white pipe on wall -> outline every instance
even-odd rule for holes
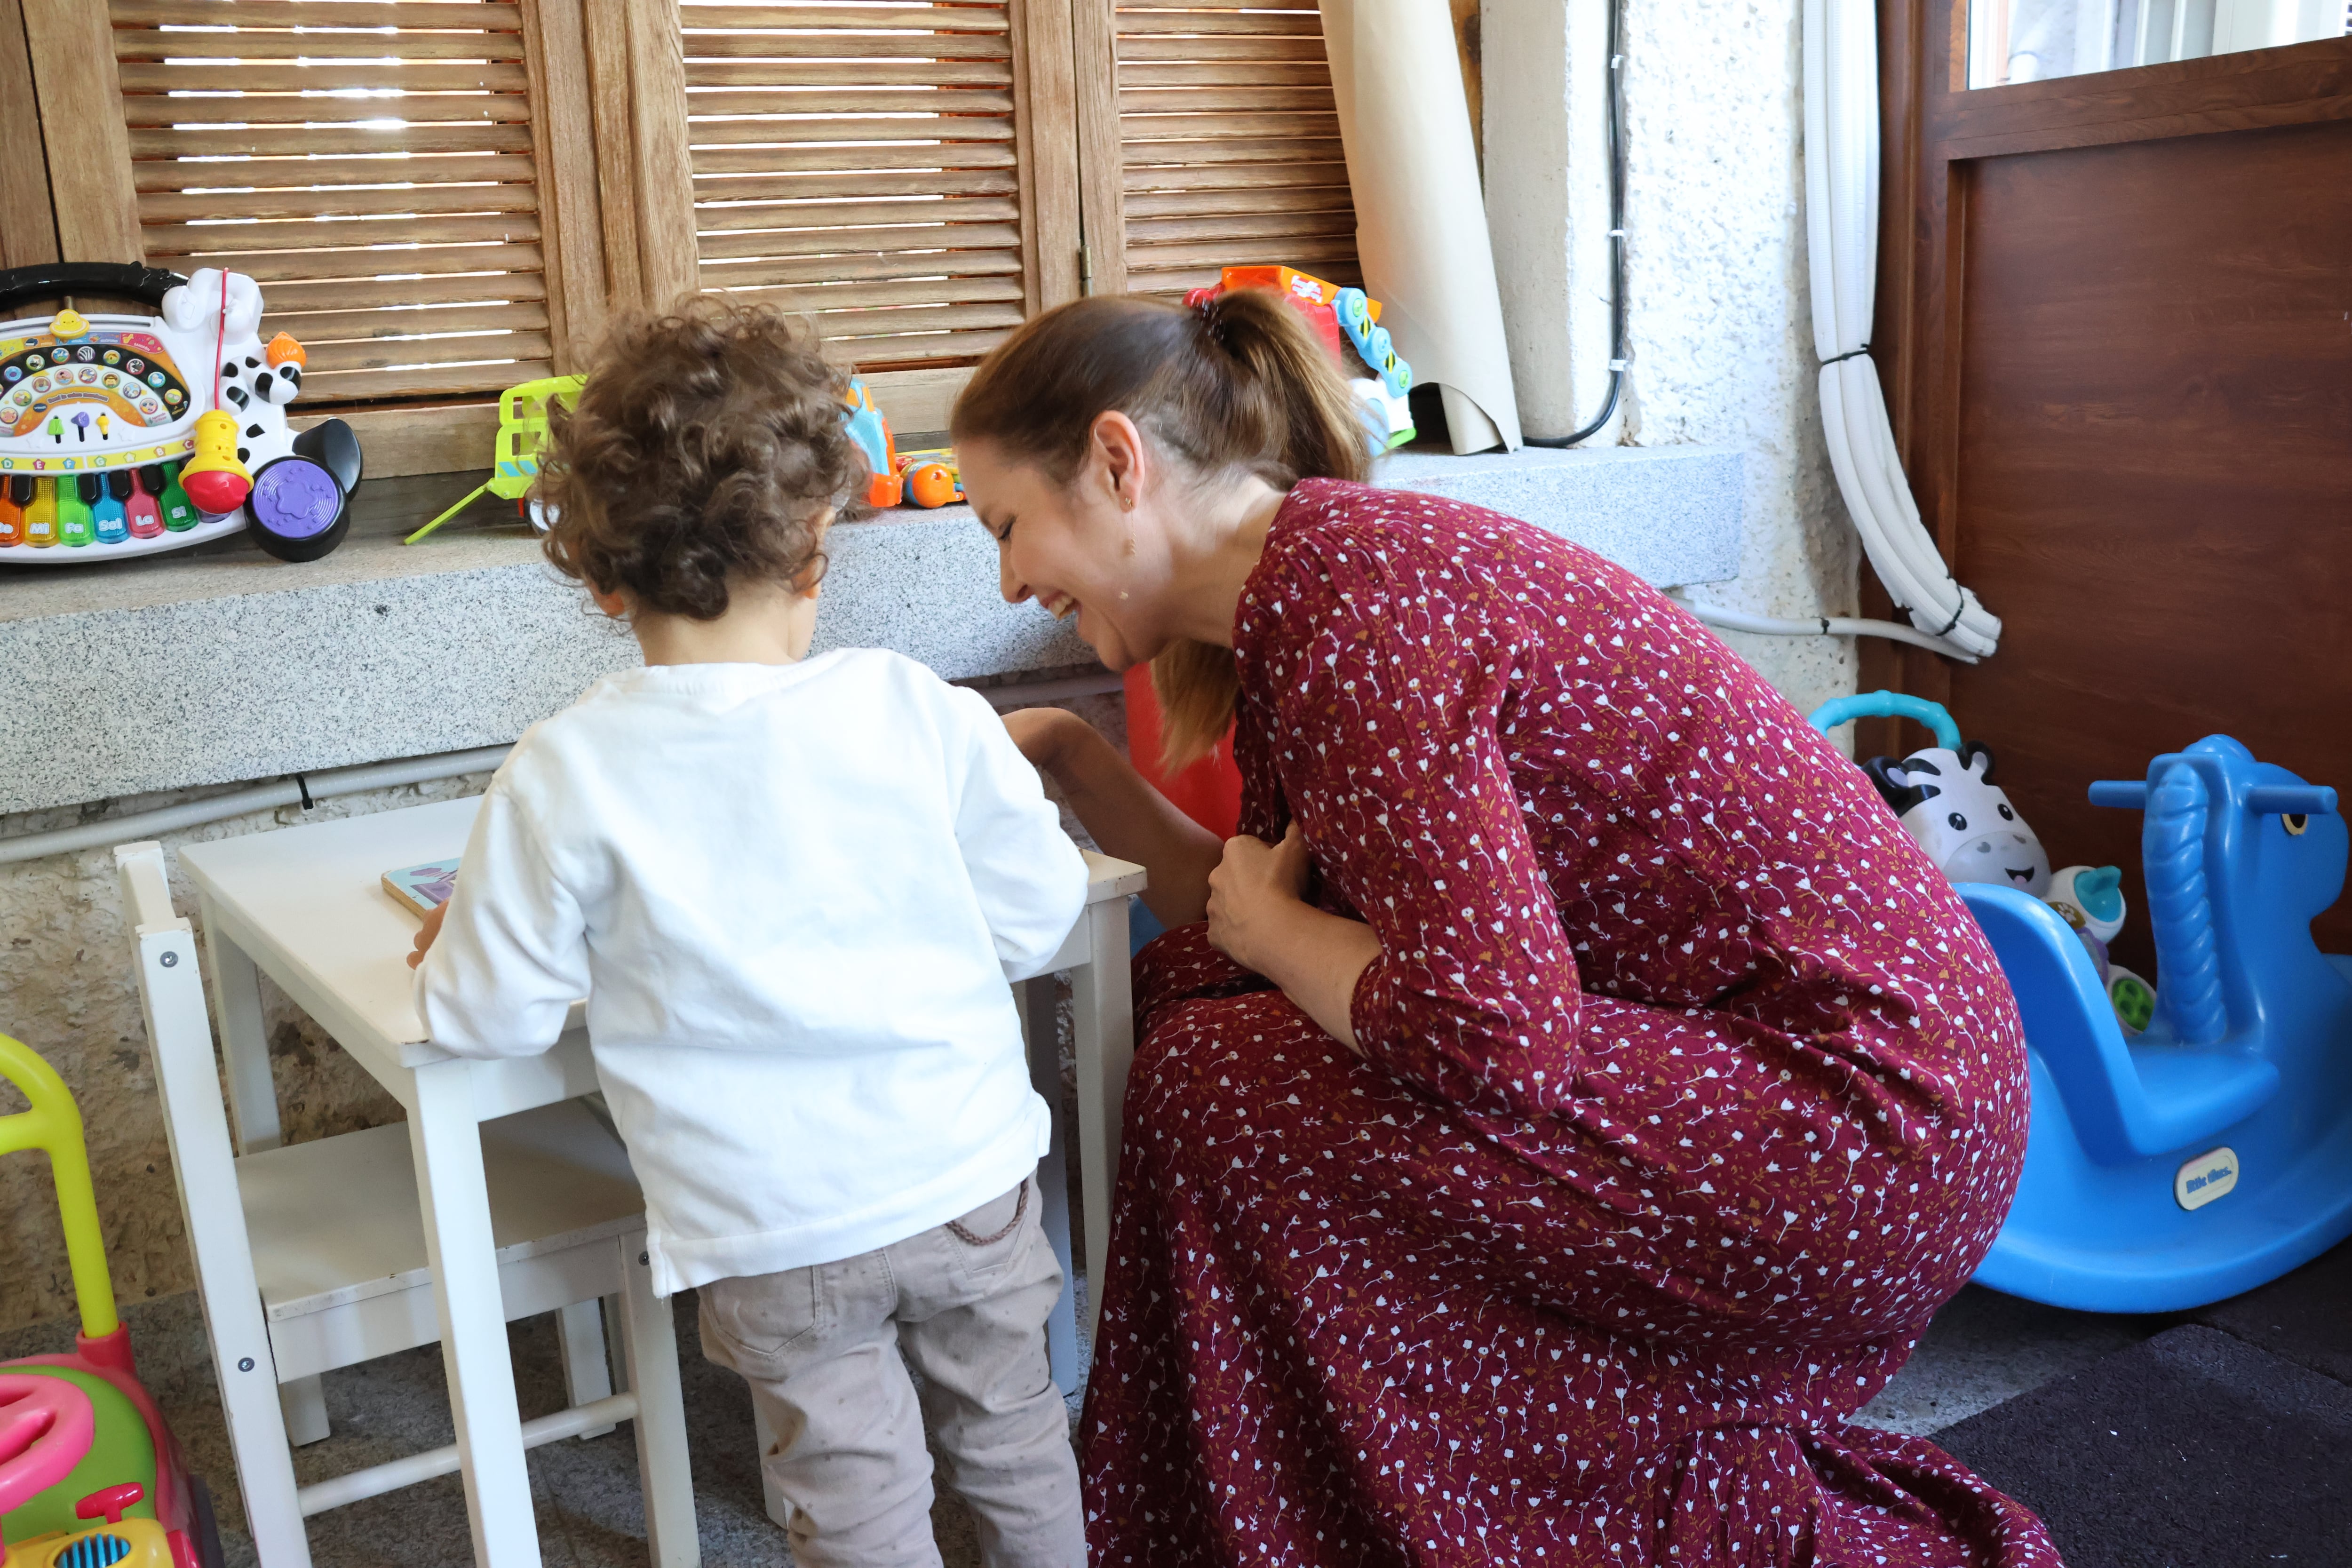
[[[330,770],[290,777],[142,813],[0,839],[0,866],[138,840],[250,813],[380,789],[437,781],[495,769],[512,748],[504,745]],[[999,710],[1110,693],[1123,689],[1119,676],[1105,673],[988,689],[981,692]]]
[[[1880,153],[1875,6],[1871,0],[1806,0],[1804,35],[1804,146],[1812,306],[1824,433],[1838,484],[1874,568],[1895,602],[1936,650],[1971,662],[1997,648],[2001,625],[1951,574],[1925,528],[1895,450],[1878,374],[1867,353],[1874,307],[1880,187]]]
[[[1768,636],[1841,637],[1869,636],[1906,643],[1944,654],[1950,652],[1948,644],[1914,628],[1885,621],[1843,617],[1780,618],[1720,608],[1690,601],[1680,601],[1701,621],[1716,628]]]
[[[511,747],[494,747],[337,769],[269,783],[122,817],[99,820],[72,827],[0,838],[0,865],[158,837],[163,834],[253,812],[302,803],[306,793],[312,801],[390,787],[436,781],[496,768]]]

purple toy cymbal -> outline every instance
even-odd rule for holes
[[[316,560],[337,547],[348,529],[348,498],[330,470],[308,458],[289,454],[268,462],[257,473],[248,503],[250,533],[264,551],[289,563]]]

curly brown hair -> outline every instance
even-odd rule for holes
[[[711,621],[727,612],[731,584],[808,584],[824,570],[823,532],[830,515],[845,510],[867,477],[866,459],[844,426],[846,374],[824,358],[813,328],[768,306],[743,305],[705,296],[688,299],[670,313],[626,317],[607,331],[576,405],[553,412],[538,481],[539,494],[556,514],[542,547],[558,570],[602,593],[626,592],[641,611]]]

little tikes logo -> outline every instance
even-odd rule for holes
[[[2239,1178],[2240,1162],[2232,1150],[2223,1146],[2200,1155],[2183,1163],[2176,1173],[2174,1187],[2176,1200],[2183,1209],[2193,1211],[2225,1195],[2234,1189]]]

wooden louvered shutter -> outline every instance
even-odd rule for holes
[[[552,372],[554,354],[522,5],[482,0],[110,0],[142,252],[151,263],[184,271],[212,265],[251,275],[262,285],[267,314],[260,332],[290,331],[308,350],[303,410],[378,399],[483,395]]]
[[[947,385],[1029,315],[1077,293],[1076,159],[1070,106],[1069,0],[991,0],[969,4],[826,3],[800,5],[689,4],[680,6],[699,287],[809,313],[835,356],[887,386]],[[934,395],[893,419],[910,429],[940,422],[944,401]]]
[[[1111,93],[1088,93],[1081,68],[1080,100],[1088,149],[1106,149],[1087,179],[1086,218],[1097,290],[1169,297],[1215,281],[1223,265],[1288,264],[1336,283],[1361,285],[1354,239],[1355,221],[1318,8],[1268,0],[1081,1],[1080,52],[1107,52],[1117,64]]]

